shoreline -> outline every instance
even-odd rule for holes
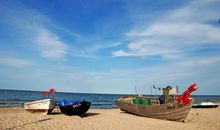
[[[145,130],[143,129],[161,130],[165,129],[172,130],[170,129],[186,130],[184,129],[190,130],[199,129],[216,130],[220,129],[220,107],[216,108],[204,109],[196,109],[192,108],[187,118],[186,123],[171,121],[162,120],[144,117],[139,116],[123,112],[119,109],[90,109],[86,114],[84,118],[80,118],[79,116],[67,116],[60,113],[57,108],[53,113],[49,115],[45,115],[27,112],[24,108],[0,108],[0,130],[13,129],[26,129],[24,130],[33,129],[65,129],[69,130],[73,129],[80,130],[88,130],[92,129],[97,130],[115,130],[113,129],[122,130],[136,130],[140,129]]]

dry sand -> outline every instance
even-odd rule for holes
[[[188,122],[184,123],[154,119],[138,116],[122,112],[118,109],[90,109],[84,118],[81,118],[77,116],[67,116],[56,112],[50,115],[46,115],[36,114],[30,113],[21,108],[0,108],[0,130],[17,129],[22,129],[20,130],[28,129],[45,130],[54,129],[61,130],[65,129],[70,130],[164,130],[162,129],[169,130],[177,129],[180,130],[202,130],[200,129],[209,130],[220,130],[220,108],[202,109],[191,109],[191,111],[187,118]]]

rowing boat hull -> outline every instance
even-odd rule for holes
[[[216,108],[220,105],[215,104],[211,105],[205,105],[196,104],[192,105],[192,108]]]
[[[56,105],[56,102],[50,99],[45,99],[43,100],[39,100],[31,102],[25,103],[24,106],[25,109],[30,112],[35,113],[48,114],[52,112]]]
[[[181,103],[174,103],[160,104],[148,105],[148,106],[133,104],[132,102],[132,98],[128,99],[119,99],[116,101],[118,106],[123,111],[134,114],[151,118],[163,119],[164,120],[178,121],[182,122],[185,121],[190,111],[193,100],[191,100],[191,102],[185,105],[184,105]]]
[[[84,114],[89,110],[91,103],[86,101],[83,101],[76,104],[72,105],[63,105],[65,106],[61,105],[59,107],[61,112],[67,115],[77,115],[81,117],[84,117]]]

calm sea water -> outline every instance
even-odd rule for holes
[[[70,93],[56,92],[54,98],[58,101],[62,100],[63,99],[70,101],[79,100],[84,100],[88,101],[92,103],[91,108],[98,109],[104,109],[117,108],[117,105],[115,104],[115,100],[121,96],[125,96],[126,95],[112,94],[98,94],[78,93]],[[23,107],[24,103],[41,99],[43,99],[42,92],[40,91],[32,91],[12,90],[4,90],[0,89],[0,107]],[[209,95],[195,95],[191,97],[194,97],[196,103],[211,101],[212,102],[220,102],[220,95],[213,96]],[[153,97],[153,95],[152,95],[148,95],[146,96]]]

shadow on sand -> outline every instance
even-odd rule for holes
[[[85,114],[84,117],[88,117],[93,116],[100,115],[100,113],[95,113],[89,112]]]
[[[72,115],[64,114],[60,112],[53,112],[48,115],[60,115],[60,114],[68,116],[79,116],[85,118],[83,117],[88,117],[93,116],[100,115],[100,113],[96,113],[90,112],[84,114],[80,116],[81,115]]]

